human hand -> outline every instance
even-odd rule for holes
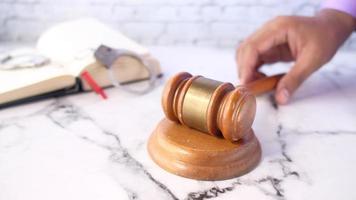
[[[326,9],[319,12],[315,17],[281,16],[276,18],[268,22],[260,29],[247,38],[238,48],[236,57],[241,84],[245,84],[259,78],[258,68],[265,64],[275,63],[280,61],[284,62],[295,61],[291,69],[279,82],[276,89],[275,100],[280,104],[286,104],[290,97],[306,78],[330,60],[342,44],[349,36],[356,27],[355,19],[350,15],[334,10]]]

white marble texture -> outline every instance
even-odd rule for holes
[[[159,168],[149,157],[146,148],[147,140],[156,123],[164,116],[159,103],[163,83],[149,94],[142,96],[131,95],[116,89],[107,90],[110,99],[104,101],[92,93],[81,94],[38,102],[33,104],[0,110],[0,200],[64,200],[156,199],[235,199],[264,200],[273,199],[298,200],[302,199],[323,200],[334,199],[351,200],[356,199],[356,193],[354,182],[356,175],[356,108],[356,52],[344,53],[340,53],[328,66],[315,74],[300,88],[290,104],[285,106],[277,106],[273,103],[271,93],[258,98],[258,111],[253,127],[262,146],[263,154],[262,161],[256,169],[248,174],[231,180],[212,182],[191,180],[173,175]],[[234,50],[226,50],[180,47],[152,47],[152,52],[161,60],[165,73],[164,79],[182,70],[220,80],[236,82],[236,73],[234,61]],[[286,70],[287,64],[264,68],[269,73]]]

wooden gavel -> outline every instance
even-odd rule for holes
[[[246,85],[234,87],[231,83],[226,83],[217,81],[200,76],[193,76],[185,71],[172,77],[167,83],[164,90],[162,98],[162,104],[164,112],[167,118],[171,120],[182,124],[188,127],[216,136],[222,135],[225,139],[232,141],[236,141],[244,137],[250,129],[254,120],[256,111],[256,101],[255,96],[262,93],[273,90],[283,74],[263,78]]]

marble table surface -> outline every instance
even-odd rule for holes
[[[148,138],[157,123],[164,116],[159,103],[164,81],[170,76],[180,71],[186,71],[219,80],[237,83],[233,49],[221,49],[182,47],[151,47],[152,53],[161,60],[165,75],[155,90],[148,94],[141,96],[129,94],[119,89],[107,89],[109,100],[102,100],[93,93],[87,93],[47,100],[26,105],[0,110],[0,200],[66,200],[157,199],[238,199],[261,200],[275,199],[298,200],[302,199],[323,200],[334,199],[351,200],[356,199],[356,192],[354,182],[356,178],[356,104],[356,52],[341,52],[325,67],[310,77],[305,84],[301,87],[288,105],[278,107],[273,101],[271,93],[257,98],[257,114],[253,127],[262,147],[262,160],[257,168],[244,176],[223,181],[198,181],[180,177],[169,173],[160,168],[149,158],[146,147]],[[270,74],[287,70],[289,66],[284,63],[273,66],[265,66],[264,71]]]

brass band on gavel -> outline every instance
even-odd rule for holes
[[[209,105],[213,96],[215,90],[224,83],[217,81],[213,80],[202,77],[196,77],[188,89],[183,102],[182,115],[183,123],[188,126],[204,132],[210,132],[208,129],[208,116],[207,112],[209,111]]]
[[[162,104],[164,112],[168,119],[175,121],[194,129],[217,136],[221,135],[225,138],[231,141],[236,141],[243,137],[248,132],[252,125],[256,110],[256,101],[254,95],[249,92],[246,88],[242,87],[235,88],[231,83],[225,83],[217,81],[200,76],[193,76],[188,73],[183,72],[176,75],[169,80],[165,88],[162,99]]]

